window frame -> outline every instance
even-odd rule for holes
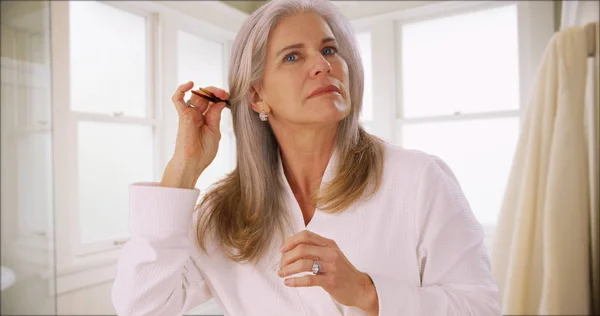
[[[371,132],[393,144],[399,144],[403,126],[409,124],[471,120],[475,119],[516,117],[520,119],[529,100],[529,94],[538,65],[548,42],[554,32],[554,7],[552,1],[524,2],[514,1],[456,1],[438,2],[402,10],[350,20],[357,33],[366,30],[371,30],[372,47],[377,47],[379,51],[373,54],[373,103],[378,106],[374,108]],[[404,24],[499,7],[509,5],[517,5],[519,72],[519,109],[512,110],[433,116],[406,118],[402,117],[402,95],[401,40],[398,32],[400,25]],[[490,251],[496,225],[484,225],[486,245]]]
[[[55,230],[54,235],[56,256],[57,292],[61,293],[85,286],[109,280],[113,277],[119,250],[128,237],[118,238],[110,238],[92,243],[83,244],[81,240],[79,217],[78,188],[77,155],[77,122],[82,121],[115,123],[154,126],[154,179],[139,179],[159,181],[173,149],[165,148],[171,138],[175,136],[178,120],[171,99],[174,89],[181,83],[177,83],[176,52],[173,45],[177,27],[205,38],[222,42],[224,49],[224,69],[228,69],[230,51],[235,32],[199,19],[200,14],[188,14],[182,12],[173,5],[145,1],[141,2],[131,1],[120,2],[108,1],[98,1],[132,13],[147,17],[147,94],[148,113],[145,118],[122,115],[111,116],[99,113],[89,113],[74,111],[70,109],[69,63],[69,3],[66,1],[50,2],[50,24],[52,79],[53,154]],[[234,9],[230,9],[224,4],[209,4],[206,11],[222,14],[234,18],[241,16]],[[222,132],[234,134],[232,128],[228,127]],[[90,277],[82,278],[73,278],[84,273]]]
[[[70,85],[66,85],[60,90],[55,89],[52,93],[62,93],[66,102],[60,103],[54,103],[55,115],[59,112],[62,122],[56,122],[54,142],[56,151],[65,150],[68,164],[63,161],[55,161],[55,171],[57,177],[62,178],[62,170],[69,170],[67,179],[56,179],[66,181],[70,192],[78,192],[78,126],[79,122],[93,122],[151,126],[153,128],[154,160],[153,174],[158,174],[158,158],[156,154],[161,151],[161,144],[158,139],[162,131],[162,126],[156,102],[156,92],[150,87],[154,86],[156,76],[155,55],[157,44],[157,19],[156,14],[130,6],[125,3],[113,2],[100,2],[104,4],[146,18],[146,52],[147,56],[146,67],[147,74],[146,89],[146,117],[132,117],[115,111],[112,116],[108,114],[84,112],[71,109],[70,104]],[[84,243],[81,239],[79,200],[79,194],[69,194],[63,197],[57,194],[56,199],[64,198],[69,200],[68,210],[69,216],[68,225],[70,249],[74,257],[81,257],[112,250],[119,246],[122,242],[120,238],[113,238],[94,242]],[[53,44],[57,46],[55,40],[62,35],[60,42],[67,44],[62,47],[61,55],[68,61],[62,67],[63,71],[59,74],[64,82],[70,82],[69,63],[69,49],[70,41],[68,29],[69,25],[69,2],[65,2],[60,13],[62,17],[66,22],[67,32],[60,34],[53,33]],[[56,134],[64,134],[68,138],[59,138]],[[61,211],[57,209],[57,214]]]
[[[375,127],[379,126],[377,134],[395,144],[398,125],[405,124],[468,119],[511,117],[522,114],[524,106],[528,102],[530,88],[543,52],[548,41],[554,32],[553,26],[554,10],[552,1],[524,2],[514,0],[501,2],[495,1],[453,1],[433,3],[403,10],[351,20],[353,26],[357,33],[367,30],[372,33],[372,46],[379,49],[378,58],[373,58],[373,90],[374,102],[378,107],[373,114]],[[397,40],[398,24],[410,23],[453,15],[494,8],[514,4],[517,8],[519,47],[519,84],[520,102],[518,110],[497,111],[482,113],[467,113],[459,115],[451,115],[409,118],[402,118],[402,99],[398,97],[402,95],[400,54],[401,42]],[[390,98],[394,103],[392,107],[388,105]]]

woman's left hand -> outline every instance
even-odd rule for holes
[[[309,231],[305,230],[288,238],[280,249],[283,254],[280,264],[279,276],[284,277],[302,272],[312,272],[313,261],[317,260],[320,266],[320,272],[316,275],[311,275],[289,278],[284,282],[287,286],[294,287],[320,286],[331,295],[331,297],[341,304],[348,306],[354,306],[372,315],[378,315],[378,300],[375,288],[369,276],[357,270],[344,255],[334,241],[323,237]]]

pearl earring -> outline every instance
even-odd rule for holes
[[[262,110],[261,110],[259,114],[259,117],[262,122],[263,120],[263,122],[268,120],[269,115],[264,112],[266,111]]]

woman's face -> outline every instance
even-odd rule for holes
[[[312,13],[303,13],[282,19],[272,30],[267,41],[267,53],[262,84],[255,88],[259,95],[253,94],[253,109],[258,112],[263,110],[270,115],[271,124],[289,124],[308,125],[337,123],[349,114],[351,102],[350,98],[348,68],[346,62],[338,53],[338,46],[328,25],[319,15]],[[329,92],[314,94],[316,90],[324,87],[328,87]]]

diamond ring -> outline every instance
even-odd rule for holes
[[[192,104],[191,103],[191,99],[189,99],[186,101],[186,105],[189,107],[195,108],[193,107],[196,107]]]
[[[315,275],[317,275],[320,271],[321,268],[319,262],[316,260],[313,261],[312,269],[312,273]]]

